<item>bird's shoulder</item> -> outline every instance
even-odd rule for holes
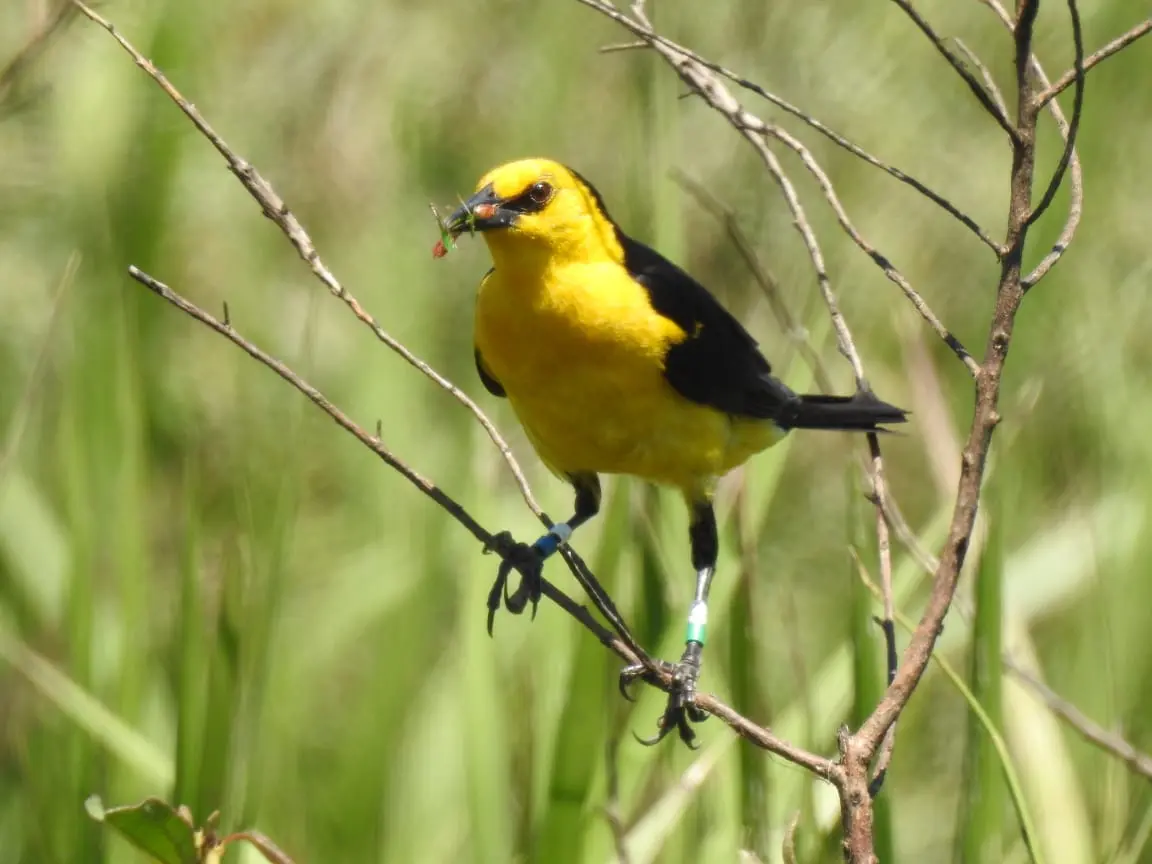
[[[789,389],[771,375],[771,366],[759,349],[757,342],[708,290],[685,271],[648,246],[618,231],[618,239],[624,253],[624,266],[634,280],[645,288],[653,310],[676,324],[686,334],[684,339],[671,345],[665,359],[665,376],[673,388],[690,400],[713,407],[732,415],[771,419],[793,395]]]

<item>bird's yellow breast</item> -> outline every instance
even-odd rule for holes
[[[692,402],[675,391],[664,377],[664,359],[669,348],[686,336],[677,324],[654,312],[645,289],[620,265],[612,261],[547,263],[519,268],[497,266],[481,284],[476,308],[475,341],[488,371],[501,383],[519,419],[543,461],[558,473],[590,472],[630,474],[693,492],[705,492],[715,478],[770,444],[779,433],[770,423],[732,418],[712,408]]]

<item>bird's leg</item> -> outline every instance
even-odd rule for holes
[[[601,499],[601,488],[596,474],[573,474],[568,476],[576,490],[574,515],[565,522],[555,524],[531,545],[515,542],[508,532],[503,532],[494,538],[493,549],[501,554],[503,559],[488,598],[488,631],[491,636],[495,615],[503,599],[505,607],[514,614],[521,614],[530,602],[534,617],[541,594],[543,562],[569,540],[575,530],[598,513]],[[508,577],[514,568],[521,574],[521,585],[510,595],[507,590]]]
[[[717,527],[711,501],[692,502],[690,533],[693,564],[696,571],[696,584],[694,598],[687,617],[686,642],[680,661],[672,666],[672,682],[666,707],[659,723],[659,730],[655,737],[642,741],[647,744],[656,744],[675,728],[683,742],[693,747],[696,734],[689,723],[703,721],[707,715],[695,705],[695,699],[706,635],[708,612],[708,597],[718,554]],[[621,673],[621,689],[645,671],[643,667],[629,667]]]

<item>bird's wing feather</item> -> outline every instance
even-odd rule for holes
[[[771,375],[771,368],[752,336],[706,289],[685,272],[655,251],[619,232],[618,237],[624,250],[626,270],[647,290],[653,309],[659,314],[675,322],[688,336],[670,348],[665,359],[665,377],[674,389],[689,400],[707,405],[732,415],[763,419],[775,419],[784,407],[796,399],[791,390]]]
[[[506,398],[506,392],[503,386],[488,370],[485,364],[482,355],[477,347],[474,352],[475,364],[480,380],[487,391],[494,396],[502,398]]]

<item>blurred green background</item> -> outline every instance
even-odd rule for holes
[[[630,706],[615,693],[617,662],[550,604],[533,621],[501,615],[489,640],[483,602],[496,566],[461,528],[267,370],[126,278],[133,263],[215,312],[227,301],[234,325],[302,373],[421,472],[434,479],[489,527],[530,539],[537,528],[491,443],[460,405],[386,349],[320,286],[194,128],[101,29],[76,19],[0,90],[0,807],[0,859],[6,862],[142,861],[83,814],[89,793],[115,805],[154,795],[264,831],[301,862],[611,862],[622,844],[630,862],[777,861],[793,813],[799,861],[839,860],[836,796],[796,768],[751,749],[715,720],[701,727],[702,750],[640,747],[663,703],[652,691]],[[355,3],[336,0],[154,1],[100,7],[274,185],[312,233],[327,264],[389,331],[472,394],[507,433],[546,511],[566,513],[570,492],[538,465],[507,407],[486,395],[474,374],[470,337],[473,288],[489,262],[480,242],[435,262],[429,201],[450,206],[492,164],[527,155],[553,155],[594,180],[625,228],[688,267],[744,319],[792,386],[811,387],[810,377],[714,218],[669,178],[675,168],[704,184],[734,211],[844,389],[849,387],[788,211],[751,149],[649,53],[597,53],[628,35],[577,2]],[[961,592],[967,613],[950,616],[940,652],[966,673],[1006,740],[1048,862],[1152,862],[1150,786],[1072,735],[989,659],[1002,646],[1092,716],[1152,750],[1152,541],[1147,500],[1152,493],[1150,294],[1152,45],[1140,43],[1090,74],[1080,141],[1086,188],[1084,223],[1067,258],[1025,301],[1008,370],[984,520]],[[723,551],[703,686],[793,740],[832,753],[838,725],[864,716],[884,683],[875,609],[847,553],[853,544],[875,576],[874,517],[863,498],[848,436],[806,434],[760,457],[722,486]],[[652,3],[659,28],[768,87],[941,191],[998,235],[1006,212],[1009,155],[1003,135],[894,3],[759,3]],[[941,540],[972,400],[971,380],[886,279],[841,233],[810,180],[787,154],[876,391],[915,413],[907,435],[885,439],[891,489],[929,549]],[[958,692],[933,667],[904,718],[878,821],[883,861],[1026,861],[998,763]],[[857,226],[896,263],[970,349],[981,355],[998,269],[985,246],[914,193],[783,118],[825,161]],[[613,479],[605,513],[577,541],[647,646],[674,656],[691,587],[683,509],[676,495]],[[978,1],[921,4],[938,29],[978,51],[1005,88],[1011,81],[1010,36]],[[52,17],[48,0],[0,5],[0,68]],[[1054,78],[1072,59],[1064,3],[1042,8],[1036,45]],[[1137,22],[1140,3],[1098,0],[1082,10],[1090,49]],[[915,616],[927,589],[913,558],[894,548],[899,605]],[[1033,232],[1031,262],[1057,237],[1068,203],[1065,192]],[[1060,149],[1050,118],[1044,117],[1039,176],[1047,178]],[[563,589],[578,590],[557,562],[547,570]],[[778,114],[746,93],[749,107],[769,119]]]

